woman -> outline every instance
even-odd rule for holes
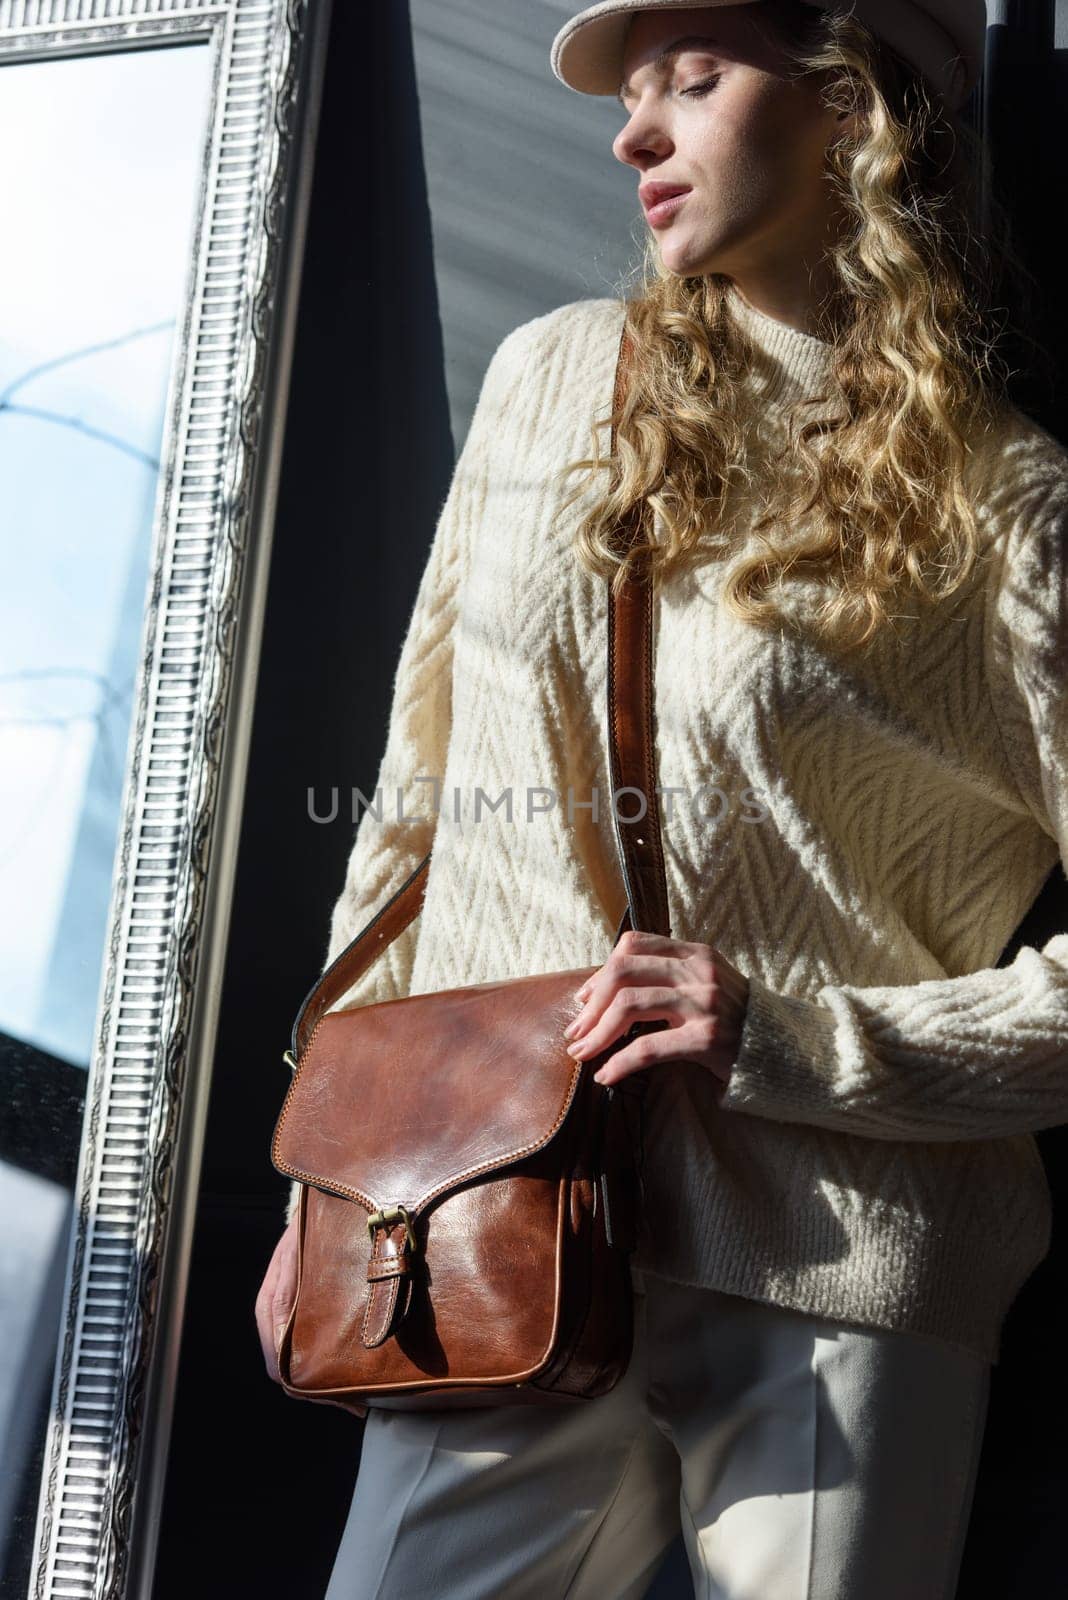
[[[598,1075],[609,1083],[646,1069],[643,1234],[632,1262],[637,1308],[634,1357],[614,1391],[584,1406],[413,1413],[370,1410],[356,1490],[327,1597],[639,1597],[681,1524],[698,1594],[778,1600],[944,1600],[954,1592],[1002,1316],[1048,1244],[1049,1198],[1031,1132],[1068,1119],[1068,934],[993,965],[1058,856],[1068,862],[1068,452],[1007,401],[998,379],[960,105],[975,80],[986,27],[981,0],[820,8],[781,0],[695,8],[609,3],[573,18],[554,42],[553,68],[573,89],[620,94],[625,116],[613,154],[636,174],[649,225],[650,269],[633,297],[570,304],[514,330],[494,353],[423,578],[399,665],[380,787],[412,816],[419,783],[441,784],[442,806],[405,823],[363,817],[331,928],[330,962],[435,844],[423,912],[346,997],[346,1004],[600,962],[569,1040],[576,1055],[596,1053],[640,1018],[669,1022],[617,1051]],[[619,513],[641,499],[657,578],[656,723],[672,938],[628,932],[604,961],[621,899],[612,830],[590,797],[609,794],[603,737],[605,588]],[[256,1307],[268,1370],[294,1295],[292,1224],[278,1245]],[[612,472],[600,455],[624,314],[635,338],[636,366]],[[526,813],[475,810],[475,793],[530,795]]]

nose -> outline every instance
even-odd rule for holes
[[[613,142],[612,149],[616,159],[643,172],[650,166],[663,160],[673,149],[671,138],[663,127],[649,114],[636,109]]]

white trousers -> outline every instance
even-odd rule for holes
[[[515,1405],[448,1412],[369,1412],[356,1487],[324,1600],[641,1600],[681,1524],[698,1600],[953,1600],[986,1414],[989,1366],[977,1357],[935,1341],[841,1324],[711,1291],[645,1278],[635,1270],[635,1343],[628,1371],[609,1395],[561,1409]]]

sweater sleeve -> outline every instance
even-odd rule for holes
[[[502,443],[501,420],[523,375],[523,352],[533,324],[527,323],[510,332],[497,348],[487,368],[462,451],[457,460],[420,581],[394,675],[387,736],[375,785],[355,832],[340,893],[331,915],[324,971],[397,890],[431,848],[435,830],[437,796],[443,779],[451,726],[453,644],[458,608],[477,524]],[[331,1009],[337,1010],[405,996],[409,990],[420,918],[416,918],[385,948]],[[287,1224],[295,1213],[302,1184],[295,1180],[290,1185],[286,1211]]]
[[[947,978],[887,986],[824,985],[812,998],[787,997],[753,977],[736,1063],[720,1102],[723,1109],[890,1140],[969,1140],[1032,1133],[1068,1121],[1068,935],[1066,930],[1039,947],[1023,946],[1010,964]],[[1002,742],[1026,808],[1057,846],[1062,864],[1068,866],[1068,517],[1060,485],[1039,516],[1016,522],[1006,536],[1000,573],[987,592],[987,673]]]

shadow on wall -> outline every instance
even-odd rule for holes
[[[556,30],[580,7],[567,0],[524,0],[524,4],[502,4],[497,0],[411,0],[411,16],[436,273],[454,434],[458,446],[465,436],[480,382],[494,348],[507,333],[523,322],[574,300],[614,296],[619,275],[639,253],[646,229],[637,197],[637,174],[613,157],[611,146],[624,118],[613,99],[576,94],[556,80],[549,63],[549,47]]]

